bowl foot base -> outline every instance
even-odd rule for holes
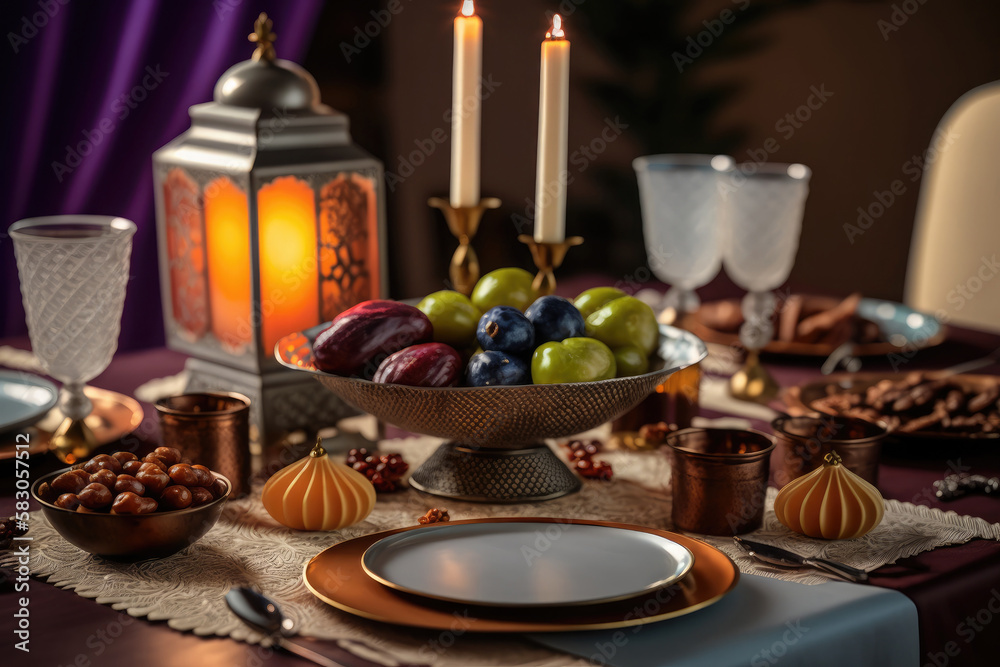
[[[475,502],[504,503],[526,503],[553,499],[579,490],[581,486],[579,479],[555,454],[550,448],[541,443],[511,450],[477,448],[455,442],[450,442],[441,446],[410,476],[410,485],[422,492],[453,499]]]

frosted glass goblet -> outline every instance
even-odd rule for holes
[[[658,278],[671,285],[660,308],[673,308],[678,314],[695,311],[700,304],[695,289],[708,283],[719,273],[722,255],[720,228],[722,199],[720,195],[726,173],[733,168],[734,159],[723,155],[665,154],[636,158],[633,163],[639,186],[644,236],[649,265]]]
[[[751,400],[767,400],[777,393],[778,386],[759,363],[758,353],[774,336],[772,317],[776,303],[772,291],[786,281],[793,266],[799,243],[803,215],[811,173],[808,167],[798,164],[749,164],[739,166],[728,174],[728,181],[722,192],[725,213],[723,251],[723,263],[727,273],[736,284],[748,291],[742,302],[744,322],[740,330],[740,339],[748,354],[746,367],[733,376],[730,387],[734,396]]]
[[[84,393],[84,384],[106,369],[116,350],[129,267],[132,238],[136,230],[135,223],[122,218],[105,216],[63,215],[22,220],[13,224],[9,230],[13,242],[32,349],[46,373],[64,384],[59,406],[66,419],[53,436],[52,447],[63,460],[70,463],[85,457],[96,444],[84,421],[92,410],[92,404]]]

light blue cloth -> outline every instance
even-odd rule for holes
[[[812,586],[743,574],[735,590],[718,602],[693,614],[652,624],[613,630],[528,635],[531,639],[553,649],[577,655],[597,665],[611,665],[615,667],[796,667],[846,666],[911,667],[919,665],[918,621],[915,605],[902,593],[870,586],[836,582]]]

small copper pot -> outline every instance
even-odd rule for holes
[[[155,404],[160,418],[161,433],[164,445],[177,448],[188,458],[226,476],[232,484],[232,497],[239,497],[249,492],[251,469],[249,434],[249,417],[250,399],[241,394],[229,392],[204,392],[187,394],[161,399]]]
[[[780,488],[794,479],[820,467],[829,452],[836,451],[845,467],[877,487],[878,480],[878,466],[883,441],[887,433],[884,425],[850,417],[824,415],[817,417],[804,416],[794,417],[779,417],[771,423],[777,443],[775,484]]]
[[[672,455],[672,517],[675,528],[692,532],[713,535],[735,535],[757,530],[762,524],[769,470],[769,458],[775,444],[769,435],[752,430],[690,428],[667,436],[666,442]]]

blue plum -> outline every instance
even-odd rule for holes
[[[568,338],[585,336],[586,323],[582,315],[572,302],[559,296],[550,295],[539,298],[525,311],[525,316],[532,324],[534,328],[534,338],[536,347],[548,342],[558,342]]]
[[[519,357],[498,351],[488,350],[475,355],[471,358],[467,368],[466,379],[468,386],[524,385],[532,383],[530,367],[527,362]]]
[[[534,350],[534,326],[518,309],[508,306],[497,306],[490,309],[480,318],[477,330],[477,340],[484,351],[500,351],[522,355],[528,355]]]

